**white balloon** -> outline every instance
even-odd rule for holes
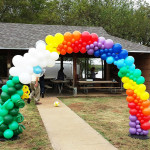
[[[56,52],[52,52],[51,55],[51,59],[56,60],[59,58],[59,54]]]
[[[23,57],[21,55],[17,55],[13,57],[12,62],[14,66],[19,66],[21,64]]]
[[[15,67],[11,67],[9,70],[9,74],[12,76],[18,76],[19,74],[19,70]]]
[[[30,74],[28,73],[22,73],[19,75],[19,79],[22,84],[27,84],[31,83],[32,78]]]
[[[32,57],[30,58],[32,59],[28,60],[28,63],[31,64],[29,65],[33,67],[38,65],[39,64],[37,59]]]
[[[47,66],[49,67],[53,67],[55,65],[55,61],[53,60],[49,60]]]
[[[33,73],[33,67],[31,66],[27,66],[24,68],[24,72],[31,74]]]
[[[40,51],[43,50],[47,49],[46,48],[46,43],[44,41],[40,40],[36,42],[36,49]]]
[[[47,66],[48,62],[46,59],[44,60],[42,60],[39,64],[40,67],[43,68]]]
[[[28,52],[31,56],[35,56],[35,55],[37,52],[38,51],[34,48],[30,48]]]

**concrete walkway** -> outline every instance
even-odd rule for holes
[[[41,100],[42,104],[43,105],[37,105],[40,114],[47,131],[50,141],[54,150],[117,150],[117,148],[116,148],[112,145],[97,132],[82,119],[77,115],[69,108],[55,97],[51,97],[49,98],[45,98]],[[59,101],[60,103],[60,107],[54,107],[53,105],[54,101]]]

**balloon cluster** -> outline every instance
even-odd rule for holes
[[[46,44],[44,41],[40,40],[36,42],[36,48],[30,48],[28,52],[23,55],[25,56],[18,55],[14,56],[12,60],[12,62],[14,66],[10,68],[9,72],[11,76],[18,76],[21,83],[24,84],[28,84],[31,82],[32,76],[32,75],[40,77],[44,72],[44,67],[52,67],[55,65],[55,61],[59,58],[59,54],[56,52],[51,52],[48,50],[46,50]]]
[[[23,132],[24,127],[22,124],[18,124],[21,123],[24,119],[24,118],[20,112],[19,113],[19,108],[23,108],[25,105],[24,101],[21,98],[22,94],[23,96],[23,92],[22,87],[24,86],[20,83],[19,78],[18,76],[13,76],[15,77],[10,76],[8,81],[5,83],[7,84],[2,86],[2,90],[0,102],[0,135],[1,139],[3,137],[7,139],[9,139],[13,137],[14,136],[16,136]]]
[[[66,53],[71,54],[72,52],[76,53],[80,52],[82,53],[86,53],[86,47],[88,44],[92,44],[94,42],[98,40],[98,38],[97,34],[94,33],[90,34],[89,32],[85,31],[82,33],[81,33],[78,31],[74,31],[72,35],[70,32],[66,32],[64,35],[64,41],[62,43],[58,45],[57,49],[60,53],[61,55],[65,55]]]

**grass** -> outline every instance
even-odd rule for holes
[[[0,150],[8,150],[12,149],[17,150],[52,150],[52,148],[46,132],[45,128],[41,119],[38,111],[37,108],[33,102],[32,100],[31,104],[27,104],[23,109],[20,109],[20,111],[23,115],[25,119],[22,123],[25,127],[26,128],[23,132],[23,133],[19,135],[20,139],[14,141],[10,141],[0,142]]]
[[[87,98],[72,98],[60,99],[82,118],[101,134],[111,143],[117,148],[121,150],[149,150],[150,148],[150,139],[146,140],[144,140],[134,139],[128,136],[129,132],[129,110],[127,106],[126,97],[125,96],[121,97],[105,97],[95,98],[91,97]]]

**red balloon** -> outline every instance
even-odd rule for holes
[[[76,47],[74,47],[73,51],[74,53],[78,53],[79,51],[80,50]]]
[[[80,51],[82,53],[86,53],[86,48],[84,47],[82,47]]]
[[[82,47],[81,43],[80,45],[79,43],[78,48],[81,49]]]
[[[80,44],[78,43],[80,42],[76,41],[73,43],[77,46]]]
[[[145,122],[148,122],[150,120],[150,116],[144,116],[143,118]]]
[[[137,110],[135,109],[130,109],[129,112],[131,115],[136,115],[137,114]]]
[[[93,33],[91,34],[92,38],[93,43],[94,41],[98,41],[98,35],[95,33]]]
[[[131,108],[131,109],[136,107],[135,103],[131,102],[132,103],[128,103],[128,107]]]
[[[89,32],[88,31],[84,31],[81,36],[81,37],[83,41],[88,41],[86,42],[91,41],[91,36]]]
[[[150,128],[150,122],[146,122],[142,124],[141,123],[141,128],[145,130],[149,130]]]

